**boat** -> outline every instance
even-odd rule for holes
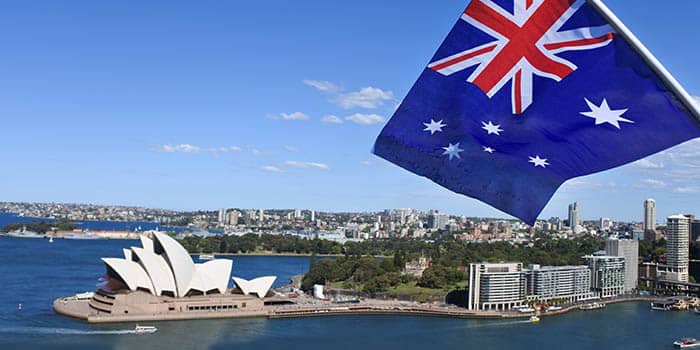
[[[215,256],[210,254],[200,254],[198,258],[200,259],[198,260],[214,260],[215,258]]]
[[[549,312],[562,310],[562,307],[558,306],[551,306],[546,310]]]
[[[141,326],[137,324],[134,330],[136,334],[146,334],[155,333],[157,330],[157,328],[153,326]]]
[[[535,312],[535,309],[530,307],[523,307],[516,310],[521,313],[528,313]]]
[[[595,303],[591,303],[583,305],[579,308],[582,310],[594,310],[601,309],[606,307],[606,304],[604,303],[593,302]]]
[[[700,341],[697,340],[693,338],[685,338],[674,341],[673,345],[677,347],[682,349],[685,348],[691,348],[700,347]]]
[[[85,232],[83,233],[78,233],[70,235],[64,237],[64,239],[75,240],[89,240],[106,239],[106,237],[100,236],[90,232]]]
[[[49,239],[49,243],[53,243],[54,241],[53,242],[53,237],[50,237]]]
[[[7,236],[15,237],[20,238],[43,238],[46,236],[37,233],[33,231],[29,231],[23,226],[21,230],[17,230],[6,233]]]
[[[530,317],[529,321],[532,323],[536,323],[540,322],[540,318],[538,316],[534,315]]]

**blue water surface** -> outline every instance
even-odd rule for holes
[[[520,321],[488,321],[425,317],[361,316],[271,320],[265,319],[240,319],[150,322],[160,330],[152,335],[129,335],[135,324],[129,323],[95,325],[54,314],[51,305],[53,299],[95,289],[96,280],[105,272],[99,257],[121,256],[121,249],[138,244],[137,241],[115,240],[78,241],[57,239],[53,244],[44,239],[27,239],[0,237],[0,349],[300,349],[397,349],[408,350],[447,349],[672,349],[672,340],[685,336],[700,337],[700,317],[686,312],[653,312],[646,303],[617,304],[600,311],[576,312],[554,318],[544,318],[539,325]],[[307,271],[309,259],[305,257],[232,257],[234,263],[233,274],[248,278],[272,274],[279,276],[277,285],[285,283],[289,277]],[[18,303],[23,303],[23,311],[18,311]]]

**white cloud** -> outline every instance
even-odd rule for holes
[[[379,88],[370,86],[364,87],[357,91],[345,92],[343,88],[329,81],[311,80],[303,80],[303,83],[308,86],[311,86],[328,96],[329,101],[344,109],[362,108],[367,109],[375,109],[383,106],[386,102],[395,100],[393,92]]]
[[[327,164],[323,163],[313,162],[309,162],[291,161],[289,160],[284,162],[284,165],[290,167],[306,169],[307,168],[315,168],[325,170],[329,170],[330,168]]]
[[[267,114],[266,117],[267,119],[280,120],[309,120],[310,118],[311,117],[306,114],[301,112],[295,112],[291,113],[280,113],[279,115],[273,114]]]
[[[204,148],[199,146],[188,144],[177,144],[175,145],[165,144],[163,145],[158,145],[151,148],[151,150],[156,152],[173,153],[208,153],[215,154],[226,153],[241,152],[243,148],[236,146],[228,146],[218,147]]]
[[[260,167],[260,169],[261,170],[268,172],[280,173],[284,171],[283,170],[276,166],[271,165],[267,165]]]
[[[646,158],[637,161],[633,163],[636,167],[644,169],[660,169],[665,167],[662,163],[656,163]]]
[[[678,187],[673,190],[674,193],[685,194],[687,194],[700,193],[700,188],[696,187],[688,186],[684,187]]]
[[[263,154],[263,152],[255,148],[251,148],[250,150],[253,155],[255,156],[259,156]]]
[[[289,145],[285,145],[283,146],[286,151],[295,153],[300,151],[300,149],[294,146]]]
[[[303,84],[313,87],[322,92],[333,92],[341,90],[340,87],[328,81],[310,80],[303,80]]]
[[[359,125],[372,125],[382,123],[384,122],[384,118],[376,114],[365,114],[357,113],[352,115],[345,118],[347,120]]]
[[[392,92],[373,87],[364,87],[358,91],[341,94],[336,97],[337,104],[342,108],[347,109],[357,108],[374,109],[383,106],[384,102],[389,101],[394,99],[394,96]]]
[[[324,123],[337,124],[342,124],[343,122],[344,121],[340,118],[334,115],[327,115],[323,117],[322,117],[321,121]]]
[[[666,187],[667,186],[666,182],[660,180],[652,179],[643,179],[633,187],[639,188],[650,189],[648,188],[655,189],[661,189]]]

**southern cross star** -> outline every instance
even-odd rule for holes
[[[494,153],[495,150],[493,148],[485,146],[483,146],[483,151],[491,154]]]
[[[438,122],[434,121],[431,117],[431,119],[430,123],[423,123],[426,128],[422,130],[424,131],[428,131],[432,134],[431,135],[435,133],[436,132],[442,132],[442,128],[446,126],[446,124],[443,124],[443,120],[437,121]]]
[[[499,124],[493,124],[491,121],[485,122],[482,121],[482,129],[486,130],[489,135],[494,134],[500,136],[500,132],[504,131],[501,129]]]
[[[459,148],[460,143],[453,144],[449,143],[450,144],[446,147],[442,147],[445,151],[444,150],[443,155],[449,155],[449,160],[453,160],[453,157],[458,157],[456,158],[461,159],[459,153],[463,152],[464,150]]]
[[[621,117],[628,109],[611,110],[608,104],[606,99],[603,100],[600,106],[597,106],[586,98],[585,97],[585,102],[586,102],[590,110],[589,112],[579,112],[583,115],[595,119],[595,125],[599,125],[601,124],[608,123],[612,125],[618,129],[620,129],[619,122],[634,123],[634,121]]]
[[[534,157],[529,157],[529,162],[534,164],[535,167],[541,166],[540,167],[546,168],[546,166],[550,165],[547,161],[547,159],[545,158],[540,158],[539,154]]]

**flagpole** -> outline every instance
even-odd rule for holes
[[[644,45],[601,0],[586,0],[602,17],[606,19],[619,35],[623,37],[633,49],[637,52],[662,80],[665,84],[681,101],[684,105],[691,113],[696,120],[700,123],[700,108],[691,96],[658,60]]]

